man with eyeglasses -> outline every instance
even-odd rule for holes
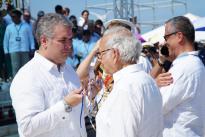
[[[205,93],[205,83],[204,85],[205,77],[205,69],[203,64],[199,58],[194,48],[195,32],[194,28],[192,24],[188,18],[182,16],[178,16],[170,19],[165,23],[165,34],[164,38],[169,51],[169,58],[173,61],[170,69],[168,73],[162,73],[159,79],[163,80],[166,84],[160,88],[161,96],[162,94],[163,104],[164,126],[163,137],[201,137],[205,135],[203,133],[205,125],[205,107],[204,103]],[[170,79],[170,74],[173,81],[171,82],[167,79]]]
[[[36,35],[37,40],[40,46],[38,51],[35,52],[34,58],[23,67],[19,71],[12,82],[10,92],[13,106],[15,111],[18,127],[20,137],[88,137],[85,129],[83,99],[84,93],[80,87],[80,81],[76,73],[70,65],[64,64],[70,52],[72,45],[72,24],[63,16],[59,14],[49,13],[42,17],[37,24]]]
[[[144,70],[141,64],[137,64],[141,51],[141,45],[139,41],[134,37],[130,31],[123,27],[112,27],[104,33],[103,37],[100,41],[99,50],[97,53],[98,60],[100,61],[102,66],[107,74],[113,75],[114,83],[113,88],[109,95],[99,110],[96,117],[96,131],[97,137],[161,137],[163,127],[162,122],[162,102],[160,93],[158,88],[154,81]]]

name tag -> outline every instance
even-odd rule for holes
[[[16,41],[21,41],[21,37],[16,37]]]

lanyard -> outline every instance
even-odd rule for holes
[[[19,27],[18,29],[16,24],[15,27],[17,32],[17,36],[19,36],[19,33],[22,26],[22,22],[19,26]]]
[[[86,55],[87,53],[86,57],[89,53],[89,45],[88,44],[84,42],[84,47],[86,51]]]

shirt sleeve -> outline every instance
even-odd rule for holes
[[[196,89],[197,78],[195,77],[196,73],[190,74],[181,73],[181,74],[177,72],[179,74],[173,74],[172,72],[173,80],[174,78],[174,83],[168,86],[164,87],[163,86],[160,90],[163,100],[163,113],[164,115],[168,113],[173,110],[176,106],[184,102],[188,99],[192,98],[195,95]]]
[[[28,31],[29,29],[28,33],[30,45],[30,50],[34,50],[35,48],[35,46],[34,37],[31,29],[29,27]]]
[[[69,120],[70,118],[71,113],[75,113],[72,111],[69,113],[65,111],[63,101],[59,101],[55,104],[48,108],[45,106],[45,102],[47,101],[41,88],[37,86],[36,87],[34,82],[32,83],[27,81],[28,84],[23,84],[25,83],[21,81],[26,79],[24,79],[17,79],[19,78],[13,80],[10,91],[12,100],[12,104],[15,110],[18,126],[19,129],[21,133],[25,136],[33,137],[50,131],[55,128],[58,124],[60,124],[66,120]]]
[[[6,54],[10,53],[9,52],[9,29],[8,28],[10,27],[7,26],[4,37],[3,46],[5,55]]]

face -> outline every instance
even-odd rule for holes
[[[29,13],[27,12],[25,13],[24,13],[23,17],[25,21],[28,21],[26,22],[30,21],[30,17],[31,17]]]
[[[114,61],[114,49],[107,48],[105,45],[105,44],[107,40],[107,38],[102,38],[100,41],[99,52],[97,53],[98,57],[99,62],[100,61],[103,68],[107,74],[113,74],[115,72],[114,65],[115,64]]]
[[[82,39],[85,43],[88,43],[90,39],[91,36],[89,35],[84,35],[83,34]]]
[[[12,20],[15,24],[19,24],[21,20],[21,19],[22,18],[17,15],[13,13],[11,14]]]
[[[169,23],[168,22],[165,26],[165,34],[164,36],[166,41],[166,45],[168,48],[169,52],[169,56],[171,60],[173,60],[178,56],[178,52],[177,54],[179,45],[178,42],[178,36],[177,38],[178,32],[174,31],[174,30],[171,24]]]
[[[84,12],[82,16],[85,20],[87,20],[89,15],[88,12]]]
[[[55,63],[56,64],[64,64],[66,59],[67,59],[68,55],[72,54],[72,29],[68,27],[66,27],[62,25],[57,25],[54,29],[54,34],[53,38],[48,38],[46,44],[45,43],[46,48],[45,51],[48,59]]]

